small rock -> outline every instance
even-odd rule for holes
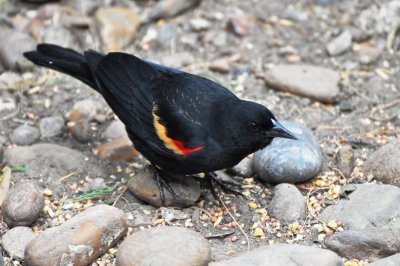
[[[79,121],[85,119],[89,120],[89,121],[95,117],[102,108],[102,104],[97,101],[89,99],[85,100],[84,100],[76,102],[73,107],[66,115],[66,116],[68,120],[74,122]]]
[[[76,47],[77,45],[77,41],[71,30],[66,27],[62,25],[51,25],[49,28],[48,26],[44,32],[43,41],[43,42],[58,45],[65,47]]]
[[[100,190],[104,189],[108,187],[103,178],[96,178],[94,179],[85,185],[82,191],[83,192],[90,192],[98,190]]]
[[[88,143],[92,136],[92,131],[89,120],[85,119],[83,119],[75,122],[70,122],[68,123],[68,127],[69,131],[74,138],[78,141],[82,143]]]
[[[14,99],[9,97],[0,97],[0,114],[3,114],[7,115],[7,114],[12,112],[16,110],[16,105]]]
[[[306,217],[307,204],[303,196],[300,192],[294,185],[288,184],[278,184],[275,188],[273,197],[268,208],[268,211],[270,215],[278,219],[289,223],[303,219]]]
[[[8,193],[4,199],[1,208],[4,221],[10,228],[17,226],[28,226],[35,222],[39,216],[44,206],[44,201],[42,193],[38,185],[33,181],[22,181],[13,186]]]
[[[103,134],[103,136],[105,139],[112,140],[117,139],[126,135],[127,135],[126,128],[125,130],[125,125],[119,120],[113,120],[105,130]]]
[[[34,127],[27,125],[21,125],[14,130],[12,134],[11,140],[14,144],[21,145],[30,145],[37,141],[40,137],[40,133],[38,129]]]
[[[237,164],[237,165],[230,169],[228,170],[231,172],[236,175],[238,175],[246,178],[250,177],[254,175],[253,162],[253,160],[247,157],[246,157],[241,161]]]
[[[338,84],[340,80],[340,76],[338,72],[325,68],[308,65],[279,65],[269,70],[265,76],[265,81],[267,85],[277,90],[288,92],[311,98],[320,101],[329,103],[336,101],[339,93],[339,89]]]
[[[289,121],[284,121],[280,123],[283,125],[296,136],[300,140],[294,140],[279,138],[274,138],[270,145],[254,154],[253,165],[255,171],[258,177],[269,183],[295,183],[305,181],[317,175],[321,169],[322,163],[322,155],[318,145],[312,133],[307,129]]]
[[[10,230],[5,234],[2,237],[2,244],[3,248],[7,251],[10,256],[19,260],[23,260],[24,258],[24,253],[26,245],[37,236],[35,234],[30,228],[26,227],[24,227],[18,226],[20,227],[15,227]]]
[[[184,52],[178,52],[180,53],[170,54],[164,55],[161,59],[162,64],[173,68],[180,68],[184,66],[192,64],[195,60],[195,59],[192,53]]]
[[[211,71],[218,72],[224,74],[228,73],[230,71],[230,67],[227,61],[225,60],[217,60],[211,63],[210,62],[209,68]]]
[[[334,253],[334,252],[311,246],[307,246],[296,244],[273,244],[275,245],[261,247],[239,256],[227,260],[209,263],[209,266],[232,266],[255,265],[293,266],[307,266],[311,265],[326,266],[338,266],[343,264],[339,256]]]
[[[208,20],[199,18],[195,19],[191,19],[189,22],[191,29],[195,31],[200,31],[207,30],[211,25],[211,24]]]
[[[362,64],[369,64],[373,63],[379,59],[379,58],[382,54],[383,50],[377,47],[373,47],[368,45],[363,45],[359,51],[358,52],[359,59]]]
[[[0,78],[0,90],[5,90],[10,89],[12,90],[17,89],[18,85],[18,84],[23,82],[23,78],[22,75],[20,75],[14,72],[6,71],[8,72],[1,73]]]
[[[64,126],[64,119],[60,116],[57,116],[53,117],[49,117],[43,118],[40,122],[40,131],[43,137],[54,137],[62,134],[62,133]]]
[[[117,255],[117,266],[150,265],[156,266],[167,265],[193,265],[206,266],[211,259],[211,254],[210,245],[207,240],[203,238],[200,234],[186,228],[174,227],[159,227],[143,231],[140,231],[126,238],[119,248]]]
[[[378,181],[387,184],[391,184],[400,187],[400,141],[395,141],[395,140],[386,144],[371,154],[368,159],[364,164],[364,168],[367,175],[371,175]]]
[[[246,21],[245,22],[244,18],[236,17],[230,17],[228,20],[226,27],[227,30],[232,33],[240,37],[247,35],[249,32],[249,28]]]
[[[113,7],[105,7],[99,8],[96,12],[94,17],[97,29],[100,35],[102,43],[108,51],[119,51],[128,46],[132,42],[136,32],[140,24],[139,19],[134,11],[123,7],[115,6]]]
[[[104,144],[100,146],[96,149],[95,153],[100,159],[113,161],[123,159],[121,160],[130,161],[135,158],[140,154],[134,147],[131,141],[127,135]]]
[[[338,168],[343,174],[346,178],[350,177],[354,167],[354,152],[350,145],[345,145],[347,146],[342,146],[339,150],[337,154],[336,160],[337,162]]]
[[[177,30],[176,30],[175,26],[170,23],[166,23],[158,28],[156,41],[157,41],[158,46],[163,47],[170,47],[172,41],[176,38],[177,34]]]
[[[99,205],[89,208],[75,216],[61,225],[48,229],[43,232],[27,245],[25,252],[25,260],[27,264],[32,266],[55,265],[72,265],[81,266],[88,265],[94,260],[105,253],[107,250],[113,246],[127,233],[128,227],[124,212],[117,208],[106,205]]]
[[[372,263],[368,264],[368,266],[396,266],[400,265],[400,255],[398,252],[398,254],[390,256],[380,260],[376,261]]]
[[[13,29],[2,27],[0,29],[0,63],[8,70],[24,70],[29,68],[33,66],[33,64],[23,57],[23,52],[34,50],[36,46],[36,41],[31,37],[27,34]]]
[[[339,55],[345,52],[351,48],[352,42],[352,36],[350,31],[346,30],[345,30],[328,44],[327,44],[326,48],[329,54],[329,55],[334,56]]]
[[[166,180],[178,197],[176,201],[167,189],[164,189],[164,206],[168,206],[187,207],[193,205],[198,199],[200,197],[201,191],[199,184],[192,177],[186,176],[182,176],[175,179],[168,179]],[[153,173],[149,168],[143,172],[132,177],[128,183],[128,187],[131,192],[138,198],[148,203],[153,206],[157,207],[161,206],[160,192],[154,177]]]
[[[145,10],[142,15],[140,19],[142,23],[147,23],[151,21],[163,18],[170,18],[180,14],[191,8],[195,6],[201,2],[201,0],[160,0],[156,5]]]

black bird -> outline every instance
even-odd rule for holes
[[[192,175],[200,173],[206,173],[214,187],[215,181],[220,182],[214,171],[234,166],[246,156],[270,144],[274,137],[297,138],[280,124],[269,109],[257,103],[241,100],[226,88],[205,78],[156,64],[125,53],[115,52],[106,55],[90,50],[81,54],[71,49],[49,44],[39,44],[36,50],[24,53],[25,57],[34,63],[69,75],[82,81],[101,94],[114,112],[125,125],[130,138],[136,147],[152,164],[162,200],[164,199],[163,187],[167,188],[175,198],[175,194],[162,177],[173,175]]]

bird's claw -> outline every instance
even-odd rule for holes
[[[232,182],[226,181],[224,180],[215,173],[211,172],[206,174],[209,179],[211,190],[212,193],[215,199],[218,199],[217,192],[216,188],[217,184],[225,191],[228,191],[236,195],[241,194],[243,193],[237,189],[236,188],[240,188],[241,184],[237,182]],[[232,187],[237,187],[235,188],[234,188]]]
[[[174,200],[174,201],[178,201],[178,196],[171,187],[160,174],[158,169],[157,168],[153,166],[154,175],[156,179],[157,186],[158,186],[160,193],[161,206],[163,206],[165,202],[164,188],[166,188],[171,194]]]

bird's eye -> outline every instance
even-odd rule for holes
[[[250,122],[248,125],[248,129],[252,132],[259,132],[261,128],[260,127],[259,125],[253,122]]]

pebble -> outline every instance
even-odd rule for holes
[[[95,25],[96,28],[99,33],[102,42],[106,50],[110,52],[115,51],[119,51],[127,47],[133,40],[136,32],[140,24],[139,19],[134,11],[130,9],[118,6],[112,7],[102,7],[97,10],[94,17]]]
[[[200,197],[201,191],[199,183],[191,177],[187,176],[180,176],[175,180],[171,179],[170,181],[168,178],[167,182],[178,196],[178,201],[175,201],[172,196],[166,188],[164,188],[164,206],[168,206],[185,207],[192,206],[198,199]],[[129,190],[138,198],[148,203],[153,206],[157,207],[161,206],[160,192],[155,180],[153,172],[151,169],[147,169],[142,172],[136,175],[129,180],[128,185]]]
[[[247,178],[254,176],[253,161],[253,160],[248,157],[246,157],[241,161],[237,164],[237,165],[230,169],[228,170],[233,174]]]
[[[0,27],[0,63],[8,70],[25,70],[30,68],[34,65],[22,56],[23,52],[28,51],[35,49],[36,45],[36,41],[31,37],[27,34],[16,30],[4,27]]]
[[[95,155],[99,157],[100,159],[105,160],[113,161],[117,160],[121,160],[130,161],[137,157],[140,153],[135,149],[131,141],[127,135],[124,136],[104,144],[98,147],[95,151]]]
[[[336,156],[336,160],[338,168],[343,174],[346,178],[349,178],[353,170],[354,166],[354,152],[351,146],[349,145],[345,145],[340,148]]]
[[[268,213],[273,217],[278,219],[289,223],[305,219],[306,215],[307,207],[306,201],[300,191],[294,185],[290,184],[280,184],[275,187],[274,196],[271,201],[268,207]]]
[[[71,135],[78,141],[82,143],[86,143],[89,142],[92,136],[92,131],[89,120],[87,119],[83,119],[75,122],[69,122],[68,124],[68,128]]]
[[[158,227],[142,231],[136,232],[125,239],[118,249],[116,265],[121,266],[146,265],[158,266],[165,265],[192,265],[207,266],[211,258],[211,252],[209,243],[202,235],[186,228],[174,227]]]
[[[5,233],[2,237],[2,247],[6,250],[9,255],[18,260],[23,260],[24,258],[24,253],[26,245],[32,240],[36,237],[36,236],[30,228],[26,227],[19,226],[13,228]]]
[[[65,26],[61,25],[51,25],[45,29],[43,38],[43,42],[58,45],[65,47],[76,47],[78,42],[76,38],[71,30]]]
[[[98,205],[93,207],[89,208],[73,217],[61,225],[48,229],[44,231],[32,241],[28,244],[25,250],[25,260],[28,265],[32,266],[55,265],[72,265],[79,266],[88,265],[94,260],[105,253],[108,249],[114,246],[128,231],[128,226],[124,212],[117,208],[106,205]]]
[[[38,129],[34,127],[27,125],[19,125],[13,132],[11,138],[12,143],[19,145],[30,145],[39,140],[40,136],[40,133]]]
[[[35,181],[22,181],[13,186],[10,190],[5,197],[1,206],[1,209],[4,221],[10,229],[11,228],[17,226],[28,226],[35,222],[39,216],[44,206],[44,199],[41,190]]]
[[[126,135],[127,135],[126,129],[124,124],[119,120],[113,120],[105,130],[103,133],[103,138],[110,140],[112,140],[117,139]]]
[[[248,34],[249,32],[249,28],[247,23],[245,19],[241,17],[235,17],[231,16],[228,20],[226,27],[227,31],[232,33],[236,35],[237,36],[242,37]]]
[[[9,97],[0,97],[0,114],[2,114],[6,115],[16,110],[16,104],[13,98]]]
[[[48,117],[41,119],[40,124],[40,131],[42,136],[45,137],[54,137],[62,134],[64,126],[64,119],[60,116],[56,116],[52,117]]]
[[[363,45],[358,52],[359,59],[361,63],[365,65],[373,63],[377,61],[382,54],[383,53],[382,49],[381,49],[377,47],[373,47],[365,45]]]
[[[336,101],[339,94],[339,88],[338,84],[340,80],[340,76],[338,72],[323,67],[308,65],[278,65],[268,70],[264,78],[267,85],[274,89],[307,97],[316,100],[329,103]]]
[[[346,30],[342,32],[342,33],[327,44],[326,48],[330,56],[336,56],[342,54],[350,49],[352,44],[352,36],[350,31]]]
[[[191,19],[189,22],[189,24],[192,30],[197,31],[201,31],[209,29],[209,28],[211,25],[211,24],[208,20],[200,18],[195,18],[197,19]]]
[[[340,257],[333,252],[328,250],[319,248],[312,246],[307,246],[296,244],[275,244],[273,245],[260,247],[236,257],[226,260],[210,263],[209,266],[232,266],[255,265],[274,265],[278,266],[282,265],[310,266],[308,265],[329,266],[334,266],[343,265]]]
[[[162,64],[173,68],[179,68],[192,64],[195,60],[195,59],[192,53],[186,52],[179,52],[177,53],[171,54],[169,53],[163,56],[161,59]]]
[[[372,263],[368,264],[368,266],[396,266],[400,265],[400,253],[398,253],[398,254],[390,256],[380,260],[376,261]]]
[[[161,0],[155,5],[147,9],[146,8],[140,18],[141,22],[146,23],[159,19],[165,18],[169,18],[173,17],[190,9],[201,2],[201,0]]]
[[[254,170],[258,177],[269,183],[296,183],[305,181],[317,175],[321,168],[323,158],[319,146],[312,133],[308,129],[289,121],[282,121],[281,124],[294,134],[299,140],[295,140],[279,138],[275,138],[270,145],[263,149],[258,151],[254,155],[253,164]]]
[[[83,188],[82,192],[90,192],[98,190],[100,190],[104,189],[108,187],[104,179],[102,178],[96,178],[92,180],[89,183],[85,184],[84,188]]]
[[[97,101],[90,99],[85,99],[87,100],[82,100],[75,103],[73,107],[66,115],[66,116],[69,121],[76,122],[82,120],[89,120],[89,121],[95,117],[101,110],[103,106],[102,105],[99,101]]]
[[[378,149],[371,154],[367,160],[364,165],[364,169],[367,175],[372,175],[374,179],[380,182],[387,184],[391,184],[400,187],[400,141],[396,140],[393,140]]]
[[[208,67],[211,71],[212,71],[224,74],[229,73],[230,69],[230,67],[227,61],[222,59],[219,59],[221,60],[212,61]]]
[[[0,78],[0,90],[8,90],[8,89],[12,90],[17,89],[18,84],[22,82],[23,80],[23,79],[22,75],[20,75],[14,72],[7,71],[3,73],[1,73]]]
[[[163,47],[170,47],[172,41],[176,38],[177,34],[177,30],[176,30],[175,26],[170,23],[167,23],[159,27],[158,28],[157,35],[157,39],[156,39],[158,46]]]

